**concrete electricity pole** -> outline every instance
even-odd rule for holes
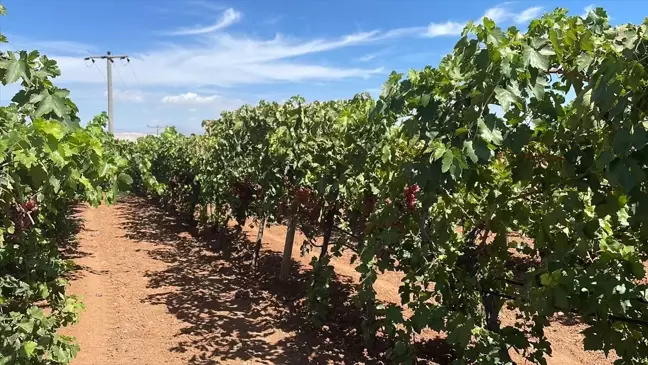
[[[110,133],[114,133],[113,114],[113,100],[112,77],[112,64],[114,61],[114,59],[126,59],[129,57],[126,55],[113,55],[109,50],[106,55],[98,56],[90,56],[85,58],[84,60],[90,60],[94,63],[96,59],[106,59],[107,67],[107,82],[108,104],[108,116],[109,120],[108,129]]]
[[[156,135],[159,135],[159,131],[161,128],[165,128],[168,126],[166,125],[147,125],[148,128],[155,128],[156,130]]]

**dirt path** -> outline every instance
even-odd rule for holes
[[[299,244],[303,238],[296,237],[292,282],[277,286],[277,276],[286,227],[273,227],[265,231],[264,250],[259,271],[255,276],[249,266],[250,258],[246,250],[223,258],[192,237],[183,225],[139,198],[128,198],[113,206],[83,209],[82,215],[86,226],[79,236],[80,246],[74,256],[78,269],[74,274],[69,292],[81,296],[87,308],[79,323],[64,332],[76,337],[81,344],[81,352],[71,365],[167,364],[354,364],[362,362],[377,364],[381,361],[364,358],[361,337],[356,332],[360,319],[353,305],[345,299],[358,275],[345,257],[334,260],[337,275],[333,286],[335,311],[329,315],[333,319],[323,331],[312,331],[306,324],[302,303],[308,280],[305,270],[311,258],[299,256]],[[549,364],[609,364],[602,354],[582,351],[579,325],[557,323],[547,330],[554,347],[554,357],[549,359]],[[398,301],[398,274],[388,274],[381,277],[376,285],[379,298],[385,301]],[[442,363],[447,362],[448,354],[440,340],[431,338],[420,347],[429,358]],[[249,244],[257,229],[246,227],[242,236],[232,238],[239,246]]]

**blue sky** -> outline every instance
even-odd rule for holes
[[[63,73],[56,84],[70,89],[84,121],[106,109],[105,62],[89,63],[82,60],[86,56],[107,52],[130,55],[131,64],[115,61],[113,79],[115,94],[115,128],[117,132],[153,132],[146,125],[174,125],[184,133],[201,132],[202,119],[215,119],[222,110],[234,109],[245,103],[257,103],[260,99],[282,101],[297,93],[310,100],[347,98],[365,90],[377,95],[388,73],[437,64],[452,48],[464,24],[488,15],[503,27],[514,25],[525,29],[530,19],[559,6],[567,7],[572,14],[582,15],[589,6],[604,6],[615,24],[630,22],[639,23],[648,15],[648,1],[515,1],[394,1],[378,0],[312,1],[262,0],[250,1],[58,0],[3,0],[9,14],[0,20],[0,31],[9,37],[9,49],[37,49],[58,61]],[[0,100],[4,105],[16,91],[15,85],[0,89]]]

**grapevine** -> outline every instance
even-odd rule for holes
[[[205,135],[187,137],[169,128],[161,137],[147,137],[127,147],[137,157],[131,167],[136,183],[141,180],[144,192],[193,213],[197,205],[202,206],[202,222],[223,228],[233,215],[240,224],[251,218],[263,227],[275,223],[289,226],[283,263],[290,262],[295,229],[307,235],[307,246],[317,246],[321,254],[313,259],[313,280],[306,298],[312,323],[324,325],[330,305],[328,298],[332,257],[350,249],[358,258],[357,302],[363,312],[363,338],[368,349],[379,330],[394,342],[388,356],[393,363],[413,363],[415,338],[427,329],[448,333],[445,341],[455,348],[457,363],[510,364],[513,352],[533,363],[544,364],[552,348],[544,332],[556,312],[575,312],[586,325],[584,350],[615,351],[620,363],[648,362],[648,312],[644,262],[648,261],[648,226],[646,88],[648,84],[648,24],[611,26],[602,7],[584,17],[570,16],[561,8],[532,21],[525,33],[514,27],[504,30],[485,17],[482,24],[468,23],[452,52],[437,66],[389,76],[377,101],[362,93],[349,100],[309,103],[297,96],[282,104],[263,102],[224,113],[217,119],[205,122]],[[379,305],[373,285],[384,271],[402,272],[399,304]],[[516,311],[515,323],[502,324],[499,317],[505,307]],[[515,268],[514,261],[521,256],[534,264],[523,272]],[[254,257],[257,262],[263,231],[260,227]],[[278,280],[286,280],[287,271],[282,270]]]
[[[20,87],[8,106],[0,107],[0,364],[66,364],[75,356],[79,349],[73,338],[59,334],[58,330],[76,322],[83,304],[65,292],[66,282],[62,275],[71,267],[59,254],[59,249],[74,237],[76,223],[72,217],[72,208],[85,202],[96,205],[103,201],[112,202],[119,191],[129,188],[130,177],[120,172],[127,163],[117,152],[114,137],[104,131],[107,118],[105,114],[99,115],[84,127],[80,126],[76,105],[68,98],[69,91],[55,86],[51,80],[61,74],[56,62],[36,51],[2,52],[0,54],[0,80],[3,85],[18,83]],[[0,14],[5,16],[5,8],[0,4]]]

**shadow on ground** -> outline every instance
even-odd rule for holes
[[[96,231],[85,227],[85,222],[82,216],[82,211],[88,207],[80,204],[70,208],[70,214],[66,217],[64,222],[57,228],[56,237],[59,254],[62,259],[72,262],[77,259],[89,256],[92,254],[81,249],[78,234],[83,231],[90,233]],[[83,277],[85,272],[89,272],[95,274],[102,274],[106,272],[98,272],[89,267],[76,263],[65,273],[64,277],[68,280],[75,280]]]
[[[333,277],[332,294],[333,310],[323,329],[316,329],[307,324],[303,301],[308,287],[308,270],[293,262],[291,282],[279,284],[278,275],[281,259],[280,254],[264,250],[257,273],[251,269],[248,248],[252,243],[244,236],[230,233],[221,245],[237,248],[225,256],[205,249],[206,242],[201,242],[188,233],[193,229],[171,215],[160,210],[141,198],[130,197],[122,199],[119,208],[127,238],[148,242],[156,246],[150,252],[151,256],[170,265],[166,270],[147,274],[150,288],[169,288],[167,292],[148,296],[147,303],[166,305],[169,311],[188,325],[177,336],[183,335],[172,351],[195,353],[189,364],[219,364],[229,360],[271,364],[305,364],[356,363],[379,364],[383,362],[366,356],[360,332],[361,315],[350,301],[352,288],[351,279],[337,275]],[[377,348],[385,350],[385,343],[380,343]]]

